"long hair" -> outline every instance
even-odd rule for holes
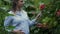
[[[16,8],[19,0],[12,0],[12,9],[14,13],[17,9]]]

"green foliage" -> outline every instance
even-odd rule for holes
[[[36,25],[32,26],[30,29],[30,33],[33,34],[60,34],[60,16],[57,16],[56,13],[60,8],[60,0],[24,0],[25,4],[24,2],[24,7],[22,8],[28,12],[28,16],[32,19],[36,17],[35,16],[38,14],[37,13],[42,12],[42,15],[38,21],[42,23],[43,24],[47,25],[47,27],[43,28],[37,28]],[[5,17],[11,15],[7,13],[12,7],[11,8],[12,4],[12,1],[10,0],[0,0],[0,34],[7,34],[9,33],[5,31],[4,27],[3,23],[4,25],[4,21]],[[44,3],[46,5],[44,10],[40,10],[39,7],[41,3]],[[32,12],[35,12],[36,14],[34,14],[33,16]],[[8,27],[13,29],[15,27],[10,27],[12,26]]]

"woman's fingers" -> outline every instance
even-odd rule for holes
[[[14,30],[13,33],[18,34],[24,34],[26,33],[22,32],[22,30]]]
[[[41,23],[38,23],[37,26],[39,28],[43,26]]]

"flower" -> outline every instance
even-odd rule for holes
[[[43,3],[41,3],[39,7],[41,11],[42,10],[45,8],[45,4]]]
[[[60,8],[57,12],[57,16],[60,16]]]

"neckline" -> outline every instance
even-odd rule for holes
[[[10,14],[16,15],[17,12],[21,12],[19,13],[24,12],[22,10],[20,11],[16,11],[16,13],[15,13],[12,11],[7,12]]]

